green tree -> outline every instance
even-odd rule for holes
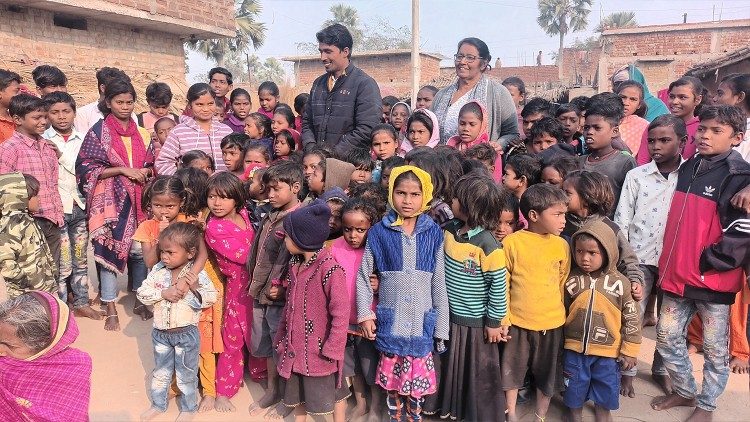
[[[235,2],[235,16],[236,36],[232,38],[211,39],[191,41],[187,43],[187,47],[197,52],[214,61],[220,66],[224,66],[226,57],[231,52],[240,51],[244,51],[251,46],[256,49],[262,46],[265,40],[265,34],[266,28],[265,24],[257,20],[262,8],[258,0],[239,0]]]
[[[638,23],[635,17],[635,12],[616,12],[605,17],[596,28],[594,32],[601,33],[607,29],[629,28],[638,26]]]
[[[343,4],[335,4],[330,7],[330,11],[333,16],[322,23],[321,29],[337,23],[341,24],[347,27],[352,36],[355,45],[357,45],[362,39],[363,34],[361,22],[356,8]]]
[[[336,23],[344,24],[352,35],[354,51],[375,51],[411,48],[411,29],[405,26],[395,29],[385,18],[378,18],[372,26],[362,23],[355,7],[343,4],[337,4],[330,7],[331,17],[324,22],[321,29]],[[298,44],[299,51],[310,54],[317,54],[318,44],[311,42]]]
[[[559,36],[559,48],[557,58],[558,65],[563,52],[564,42],[564,38],[568,33],[580,31],[585,29],[588,23],[587,19],[590,12],[592,0],[538,0],[538,6],[539,14],[537,21],[541,28],[550,36]]]

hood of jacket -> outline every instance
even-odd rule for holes
[[[14,213],[22,212],[27,213],[29,199],[25,180],[22,173],[18,172],[9,173],[0,176],[0,216],[5,217]]]
[[[328,158],[325,160],[326,166],[325,171],[324,192],[334,187],[338,187],[344,190],[348,187],[351,180],[351,176],[355,169],[353,164],[333,158]]]
[[[575,260],[575,243],[577,238],[583,234],[587,234],[596,239],[603,248],[605,262],[604,267],[591,274],[605,274],[617,271],[617,264],[619,260],[619,253],[616,234],[610,226],[600,219],[586,221],[579,230],[574,233],[571,243],[572,247],[572,254]]]

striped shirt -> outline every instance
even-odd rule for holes
[[[460,325],[479,328],[486,326],[493,328],[499,327],[501,320],[507,315],[507,274],[504,254],[502,247],[489,231],[480,228],[471,230],[465,234],[457,234],[460,224],[449,224],[445,229],[445,277],[449,303],[451,322]]]
[[[63,208],[58,188],[59,168],[57,155],[51,146],[42,138],[36,139],[26,136],[16,131],[8,140],[0,144],[0,174],[3,174],[16,171],[34,176],[40,182],[39,203],[39,211],[33,216],[45,218],[61,226],[63,225]]]
[[[158,174],[173,175],[177,169],[177,164],[183,154],[192,150],[200,150],[213,157],[217,171],[226,171],[226,166],[223,160],[220,145],[222,139],[232,133],[232,128],[222,123],[212,121],[211,129],[208,133],[202,130],[194,119],[184,115],[178,124],[173,128],[161,149],[155,164]]]

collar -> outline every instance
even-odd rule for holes
[[[353,62],[352,64],[351,59],[349,65],[345,68],[342,74],[337,78],[335,77],[333,73],[329,73],[329,80],[336,81],[342,77],[347,76],[351,73],[353,66]]]
[[[26,146],[34,148],[33,147],[36,145],[40,145],[40,149],[42,144],[37,142],[38,140],[21,133],[21,132],[16,131],[15,130],[14,135],[20,138]]]
[[[645,169],[648,171],[648,174],[661,174],[654,160],[652,160],[647,164],[649,166]],[[682,166],[686,161],[683,157],[680,157],[680,162],[677,168],[672,172],[670,172],[670,174],[677,173]]]
[[[43,137],[46,139],[52,139],[59,136],[60,138],[64,137],[51,126],[44,132]],[[69,136],[68,141],[76,139],[83,139],[82,134],[74,127],[70,135]]]
[[[485,230],[481,227],[476,227],[467,231],[466,235],[467,239],[470,239]]]
[[[0,121],[3,121],[13,123],[15,126],[15,123],[12,118],[5,118],[4,116],[0,116]]]

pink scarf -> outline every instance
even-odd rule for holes
[[[19,360],[9,357],[0,357],[0,414],[5,421],[89,421],[88,410],[90,397],[92,361],[87,353],[70,347],[80,333],[67,305],[52,295],[44,292],[26,293],[31,294],[47,308],[50,316],[51,344],[35,355],[24,360]]]
[[[474,140],[467,142],[462,142],[459,134],[452,137],[447,141],[446,145],[453,147],[462,152],[476,145],[490,142],[488,130],[488,115],[485,107],[481,102],[474,100],[469,102],[475,103],[480,107],[482,114],[482,123],[479,134]],[[499,152],[494,164],[493,180],[499,183],[502,179],[502,156]]]
[[[109,145],[112,149],[122,160],[127,166],[136,169],[143,169],[147,163],[147,148],[136,123],[131,118],[127,128],[123,128],[119,121],[111,113],[104,118],[104,124],[108,131],[103,133],[108,133],[111,140]],[[141,209],[142,185],[133,183],[134,196],[133,196],[136,215],[139,222],[145,220],[146,216]],[[132,160],[130,160],[124,143],[121,137],[128,137],[131,141],[131,148]]]
[[[416,109],[412,115],[417,113],[421,113],[425,114],[430,117],[433,125],[433,129],[429,140],[426,146],[430,148],[437,146],[440,141],[440,131],[438,119],[436,115],[431,110],[427,109]],[[407,136],[402,142],[400,147],[402,156],[415,148],[410,141]],[[407,130],[408,133],[408,127]]]

